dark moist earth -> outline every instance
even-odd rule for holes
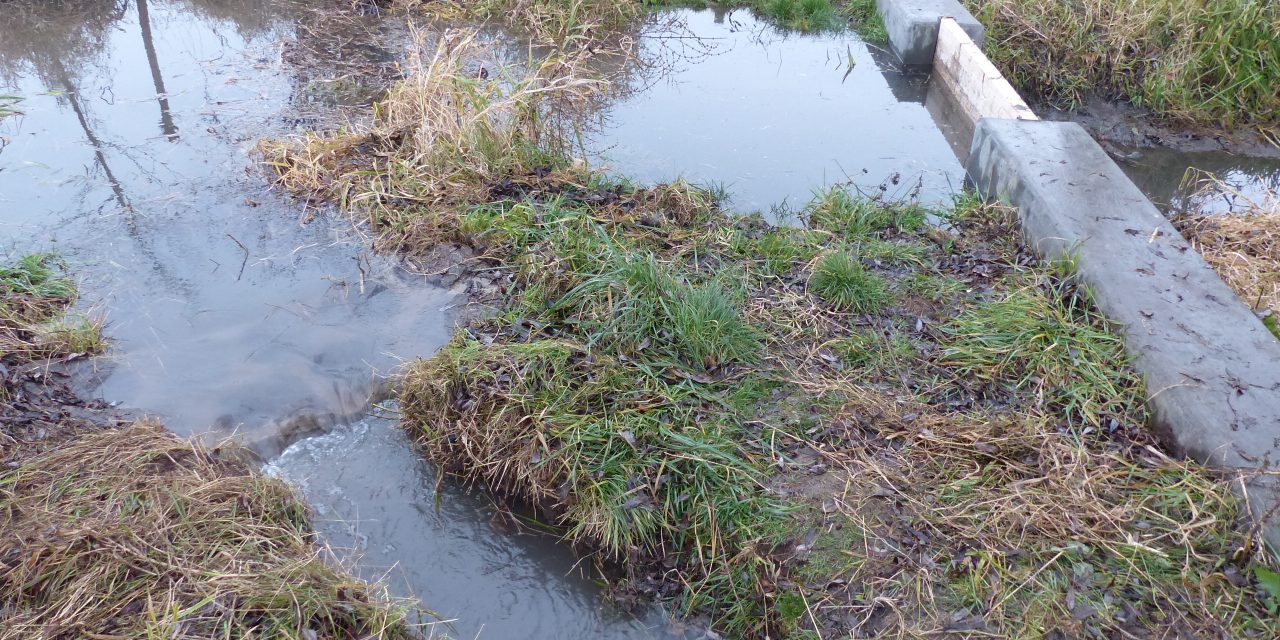
[[[1094,98],[1075,110],[1062,110],[1044,104],[1036,105],[1036,110],[1045,120],[1078,122],[1113,156],[1126,154],[1115,147],[1161,148],[1182,152],[1224,152],[1241,155],[1268,158],[1280,158],[1280,140],[1268,137],[1257,129],[1242,129],[1227,131],[1205,126],[1195,126],[1167,121],[1148,110],[1123,103]]]
[[[31,361],[8,355],[0,359],[0,464],[6,469],[16,468],[26,459],[88,433],[122,427],[133,422],[137,417],[98,400],[85,400],[72,391],[66,362]]]

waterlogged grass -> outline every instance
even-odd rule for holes
[[[85,638],[411,638],[403,610],[378,591],[325,565],[313,544],[307,511],[282,482],[262,476],[237,463],[214,459],[207,451],[188,445],[155,424],[141,423],[121,430],[103,430],[51,448],[0,473],[0,507],[5,515],[5,538],[0,543],[0,556],[7,558],[0,579],[0,604],[6,613],[0,639],[48,637],[52,629]]]
[[[421,257],[465,255],[443,266],[471,277],[486,313],[464,324],[440,354],[408,364],[402,389],[403,423],[442,469],[531,507],[544,523],[618,567],[611,591],[623,601],[656,597],[687,613],[706,613],[715,628],[730,637],[921,637],[951,633],[1003,637],[1144,636],[1178,625],[1199,636],[1223,627],[1242,637],[1271,637],[1265,589],[1254,577],[1274,566],[1243,522],[1226,478],[1164,455],[1146,429],[1141,386],[1128,368],[1113,332],[1071,284],[1069,271],[1041,268],[1020,248],[1011,212],[965,195],[948,212],[866,198],[838,186],[818,192],[787,228],[723,211],[720,194],[681,183],[644,187],[571,165],[558,131],[529,124],[547,121],[542,100],[521,101],[523,118],[477,116],[453,92],[466,66],[450,64],[389,94],[393,102],[439,100],[465,117],[426,124],[416,116],[342,142],[344,154],[329,154],[333,139],[315,138],[279,166],[285,186],[310,185],[299,177],[324,175],[312,197],[336,196],[403,250]],[[435,145],[478,139],[519,142],[519,162],[452,167]],[[384,103],[379,114],[406,108]]]
[[[0,119],[13,115],[18,115],[22,113],[16,106],[23,100],[20,96],[0,95]]]
[[[1090,94],[1128,100],[1175,118],[1227,127],[1254,124],[1273,129],[1280,124],[1280,38],[1280,4],[1266,0],[1224,0],[1202,1],[1164,0],[1084,0],[1076,3],[1053,0],[966,0],[967,5],[987,28],[987,54],[1022,89],[1065,106],[1076,106]]]
[[[76,299],[75,283],[66,275],[63,264],[53,254],[31,254],[21,257],[9,265],[0,265],[0,356],[13,355],[26,359],[54,357],[99,352],[106,346],[101,334],[101,322],[67,311]]]

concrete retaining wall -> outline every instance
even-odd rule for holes
[[[1146,380],[1153,424],[1175,450],[1212,465],[1241,471],[1251,507],[1272,544],[1280,547],[1280,520],[1276,513],[1278,477],[1257,472],[1280,473],[1280,343],[1083,129],[1074,123],[985,119],[978,124],[967,168],[971,181],[985,197],[1002,199],[1016,206],[1028,241],[1047,259],[1073,257],[1100,310],[1121,328],[1135,368]]]
[[[933,65],[938,36],[939,18],[950,17],[981,47],[986,29],[956,0],[876,0],[877,8],[884,20],[891,47],[905,65],[927,67]]]

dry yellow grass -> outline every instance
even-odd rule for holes
[[[608,88],[608,84],[583,72],[584,57],[547,56],[532,69],[510,71],[492,59],[474,31],[448,31],[435,41],[420,33],[419,48],[408,64],[410,73],[378,104],[372,124],[330,134],[312,134],[301,140],[264,142],[259,147],[278,175],[278,185],[307,198],[335,201],[370,222],[394,248],[408,249],[425,235],[437,240],[444,230],[457,228],[459,206],[483,200],[491,187],[505,180],[520,180],[563,163],[571,138],[571,126],[556,115],[573,112]]]
[[[375,639],[408,637],[403,610],[391,604],[383,593],[326,565],[313,541],[306,508],[282,482],[262,476],[239,463],[214,458],[208,451],[184,442],[153,423],[137,423],[128,429],[94,432],[26,459],[0,476],[0,610],[0,639],[63,638],[363,638]]]
[[[1196,173],[1189,178],[1203,193],[1222,193],[1229,196],[1236,205],[1231,213],[1221,214],[1184,213],[1173,218],[1175,225],[1244,302],[1259,311],[1270,312],[1268,326],[1277,333],[1276,317],[1280,317],[1280,194],[1270,193],[1252,199],[1233,190],[1224,183],[1208,175]]]

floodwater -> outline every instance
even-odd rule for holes
[[[924,203],[945,204],[962,188],[964,173],[941,130],[925,107],[927,79],[895,69],[891,56],[862,42],[854,33],[805,35],[779,32],[744,10],[677,11],[685,30],[652,34],[642,46],[643,56],[670,60],[664,74],[643,91],[636,91],[603,113],[604,125],[589,145],[609,168],[640,181],[653,182],[683,177],[695,183],[718,183],[727,187],[735,210],[768,212],[776,205],[802,206],[818,187],[846,182],[865,192],[900,197],[918,196]]]
[[[81,280],[81,307],[106,319],[110,354],[86,362],[79,382],[85,393],[160,417],[178,434],[239,438],[265,459],[267,470],[299,486],[318,513],[317,529],[368,578],[385,578],[395,594],[416,595],[452,624],[449,636],[485,638],[682,638],[657,612],[636,618],[605,607],[591,571],[553,539],[493,526],[487,499],[440,478],[389,420],[365,415],[402,358],[430,355],[448,340],[461,294],[411,271],[398,259],[373,253],[367,237],[340,217],[321,213],[304,225],[304,207],[271,190],[252,153],[258,139],[295,134],[350,113],[364,113],[378,82],[393,78],[409,43],[403,21],[373,16],[333,22],[286,0],[15,0],[0,10],[0,95],[21,95],[20,114],[0,121],[0,254],[6,258],[34,251],[58,251]],[[776,32],[741,11],[678,12],[684,36],[656,30],[643,45],[649,50],[694,47],[608,109],[592,143],[614,169],[643,181],[684,177],[725,183],[739,209],[767,209],[780,202],[801,203],[821,184],[846,181],[867,190],[944,202],[961,183],[961,170],[923,106],[924,80],[898,73],[853,36],[800,36]]]

